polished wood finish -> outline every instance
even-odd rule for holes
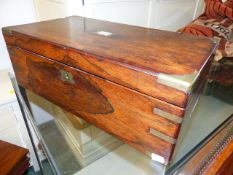
[[[79,17],[70,17],[50,21],[11,27],[3,28],[3,32],[17,79],[21,86],[38,94],[56,104],[69,112],[78,116],[112,134],[141,151],[145,153],[154,153],[164,157],[166,161],[170,160],[180,131],[182,120],[187,110],[191,110],[199,91],[203,86],[202,80],[208,70],[208,64],[211,60],[216,44],[209,39],[183,35],[182,34],[120,24]],[[158,78],[161,73],[184,76],[196,73],[200,75],[191,92],[186,92],[158,83]],[[110,36],[99,35],[98,31],[112,32]],[[160,109],[161,114],[154,111]]]
[[[0,140],[0,174],[3,175],[15,175],[13,174],[21,175],[26,171],[29,166],[29,159],[27,156],[28,152],[29,152],[28,150],[17,146]]]
[[[233,173],[233,114],[227,125],[225,125],[218,130],[213,134],[213,138],[190,159],[181,169],[178,174],[202,174],[211,175],[215,174],[222,175],[232,175]]]
[[[79,17],[69,17],[69,18],[54,20],[48,22],[44,22],[7,28],[2,28],[6,42],[11,45],[17,46],[52,59],[94,74],[122,85],[184,108],[188,98],[188,94],[178,90],[162,85],[157,82],[158,73],[177,74],[191,74],[196,71],[199,72],[207,62],[214,50],[215,44],[209,39],[183,35],[178,33],[168,32],[114,23]],[[106,31],[114,34],[108,37],[95,34],[99,31]]]
[[[146,95],[140,94],[136,91],[129,89],[77,69],[66,66],[22,49],[11,46],[7,49],[14,52],[14,57],[12,54],[11,58],[18,82],[24,87],[36,93],[58,105],[70,112],[107,131],[144,152],[150,151],[166,157],[166,160],[170,158],[174,145],[160,139],[150,134],[149,133],[150,127],[173,138],[177,138],[180,125],[153,113],[153,108],[155,107],[179,116],[182,118],[184,115],[184,109],[156,99]],[[65,82],[61,78],[61,70],[65,70],[73,75],[74,83]]]

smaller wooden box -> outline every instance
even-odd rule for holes
[[[29,161],[30,159],[28,156],[29,151],[26,149],[0,140],[0,170],[1,174],[6,175],[23,175],[29,167],[30,165]]]

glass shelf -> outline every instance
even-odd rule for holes
[[[27,90],[27,96],[29,100],[32,115],[27,115],[28,119],[31,123],[39,138],[37,151],[41,162],[42,170],[46,175],[51,173],[69,175],[73,174],[78,175],[130,175],[128,174],[139,175],[170,174],[175,172],[177,168],[181,167],[195,152],[199,150],[212,135],[210,134],[213,132],[225,122],[227,121],[233,112],[233,86],[225,87],[214,83],[210,83],[206,85],[205,91],[201,95],[199,100],[195,109],[190,117],[190,124],[186,131],[183,131],[183,136],[182,144],[178,145],[175,151],[172,161],[166,166],[155,162],[149,157],[129,146],[123,143],[119,140],[79,118],[62,110],[62,109],[39,96]],[[51,169],[47,167],[49,163]]]

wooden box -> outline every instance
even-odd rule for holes
[[[3,33],[9,52],[18,83],[23,87],[36,93],[68,111],[78,116],[113,135],[144,153],[155,154],[162,164],[171,160],[176,143],[182,141],[179,131],[184,128],[183,119],[191,113],[208,74],[210,62],[216,45],[212,40],[176,33],[114,23],[79,17],[69,17],[67,18],[3,28]]]

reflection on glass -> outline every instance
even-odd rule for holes
[[[186,159],[184,159],[194,152],[201,148],[202,142],[210,137],[210,133],[214,131],[218,127],[225,121],[233,114],[233,85],[229,86],[224,86],[214,82],[206,85],[206,88],[201,97],[194,111],[190,117],[190,125],[188,129],[184,133],[184,138],[183,142],[179,146],[177,150],[176,150],[174,158],[170,164],[167,168],[168,170],[171,169],[175,170],[179,164],[183,164]]]
[[[121,145],[122,145],[122,142],[92,125],[89,124],[80,118],[62,110],[62,109],[56,106],[44,99],[28,91],[28,95],[32,111],[33,111],[33,118],[38,129],[55,163],[57,168],[61,174],[73,174],[82,168],[88,165]]]
[[[212,83],[206,86],[206,90],[201,96],[195,110],[188,120],[190,120],[190,125],[183,134],[183,140],[176,150],[172,161],[167,167],[152,161],[149,157],[139,152],[133,148],[123,143],[117,139],[101,130],[89,124],[80,118],[64,111],[46,100],[28,91],[28,95],[33,115],[34,124],[36,125],[46,145],[48,155],[53,161],[54,166],[60,174],[91,175],[119,175],[117,174],[126,175],[132,174],[137,175],[146,175],[163,174],[167,170],[175,169],[178,163],[182,163],[182,160],[194,151],[200,148],[201,144],[198,144],[203,140],[233,113],[233,98],[229,98],[233,96],[233,86],[226,87]]]

